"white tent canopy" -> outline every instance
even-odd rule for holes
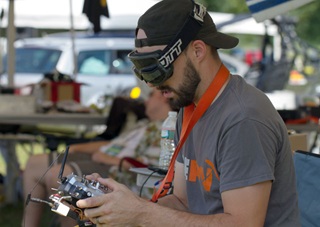
[[[91,30],[92,26],[85,14],[82,13],[84,0],[17,0],[13,1],[5,0],[0,0],[0,8],[5,14],[0,22],[0,27],[7,28],[7,51],[10,52],[8,63],[8,68],[9,86],[13,86],[15,69],[14,63],[15,53],[13,45],[15,38],[15,26],[20,28],[29,27],[37,29],[60,29],[73,31],[76,30]],[[108,0],[108,7],[111,18],[101,17],[101,26],[102,30],[115,29],[135,29],[137,24],[138,18],[149,8],[160,0]],[[261,23],[257,23],[251,18],[240,21],[235,25],[227,25],[222,28],[222,31],[230,33],[264,34],[265,26]],[[210,14],[217,25],[234,18],[234,14],[215,13],[210,11]]]
[[[71,29],[70,14],[70,1],[72,1],[73,28],[77,30],[86,30],[90,29],[91,25],[86,16],[82,12],[83,4],[84,0],[14,0],[15,24],[16,27],[31,27],[39,29]],[[108,5],[111,18],[101,17],[101,25],[102,29],[134,29],[136,26],[138,18],[150,7],[155,4],[159,0],[108,0]],[[263,23],[257,23],[251,18],[223,27],[222,31],[230,33],[263,34],[265,30]],[[210,14],[217,25],[227,21],[233,19],[234,15],[232,14],[210,12]],[[0,26],[5,28],[8,24],[8,10],[9,0],[0,0],[0,6],[4,11],[4,16]]]
[[[222,27],[221,27],[220,31],[226,33],[246,34],[259,35],[263,35],[267,32],[268,35],[274,36],[278,34],[278,30],[277,26],[273,24],[269,21],[265,21],[261,23],[257,23],[252,17],[250,17],[243,20],[235,21],[235,22]]]
[[[14,0],[15,16],[15,27],[30,27],[42,29],[69,29],[71,25],[70,22],[70,0]],[[126,27],[135,25],[138,16],[158,1],[156,0],[108,0],[108,5],[111,18],[110,19],[102,17],[102,27],[107,28],[112,24],[116,26]],[[74,29],[78,29],[85,30],[89,28],[90,24],[86,16],[82,12],[83,4],[84,0],[71,0],[72,4],[72,12],[74,20]],[[4,11],[4,17],[1,26],[6,27],[8,23],[8,10],[9,0],[0,0],[0,6]],[[124,16],[128,17],[126,21],[120,20],[120,21],[116,19]]]

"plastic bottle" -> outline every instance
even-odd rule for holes
[[[161,145],[160,143],[161,149],[159,163],[159,167],[162,169],[167,170],[169,166],[170,162],[171,159],[175,149],[174,138],[177,116],[177,112],[171,111],[168,114],[168,116],[164,122],[163,121],[161,132]]]

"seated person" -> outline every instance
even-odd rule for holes
[[[166,98],[162,96],[160,91],[153,89],[148,99],[145,103],[145,110],[148,120],[142,120],[138,122],[136,126],[132,131],[125,133],[110,141],[97,141],[79,144],[70,145],[68,158],[64,170],[64,176],[74,173],[79,176],[85,175],[96,172],[105,177],[109,175],[109,170],[111,166],[118,166],[122,157],[133,157],[140,160],[146,164],[153,164],[157,165],[160,152],[160,128],[162,123],[165,119],[171,109]],[[30,192],[32,197],[48,200],[49,195],[53,194],[52,188],[58,188],[57,179],[61,165],[56,163],[44,176],[44,174],[48,168],[48,165],[56,160],[51,153],[31,156],[26,166],[23,177],[24,191],[25,199]],[[35,227],[39,226],[40,220],[42,214],[43,206],[30,202],[26,208],[24,214],[24,219],[25,227]],[[60,226],[73,226],[76,224],[73,219],[60,216],[63,220]],[[57,162],[60,163],[64,155],[60,155]],[[37,184],[40,178],[41,182]]]
[[[47,148],[51,151],[56,151],[60,143],[64,142],[68,145],[73,144],[84,143],[94,141],[107,140],[111,140],[117,136],[123,131],[129,128],[133,124],[137,121],[142,119],[147,118],[145,111],[145,107],[144,103],[142,99],[132,99],[128,97],[120,96],[114,98],[110,111],[106,120],[107,127],[105,131],[93,138],[74,138],[67,136],[57,136],[50,134],[44,133],[46,140]],[[134,117],[134,120],[127,120],[131,113]],[[97,147],[99,147],[99,143],[97,143]],[[93,146],[91,143],[89,147]],[[130,124],[126,123],[129,121]]]

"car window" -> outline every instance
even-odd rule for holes
[[[109,50],[92,50],[88,51],[80,51],[78,57],[78,71],[80,74],[101,75],[105,75],[109,73],[110,69],[110,64],[112,52]]]
[[[116,50],[116,55],[115,59],[112,63],[112,65],[114,73],[119,74],[132,74],[132,62],[129,60],[128,55],[129,54],[131,50],[118,50],[117,52]]]
[[[104,76],[110,74],[132,74],[132,64],[127,55],[132,50],[89,50],[87,51],[83,51],[79,52],[78,59],[78,72],[81,74],[89,75]]]
[[[40,74],[51,72],[55,69],[58,61],[61,54],[60,50],[47,49],[39,48],[16,48],[15,67],[15,71],[18,73],[42,73]],[[4,62],[3,64],[5,73],[7,70],[7,57],[4,57]]]

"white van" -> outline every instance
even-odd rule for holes
[[[70,75],[79,83],[84,83],[85,85],[81,86],[81,104],[87,106],[91,104],[96,104],[103,95],[115,95],[122,94],[138,84],[132,70],[132,64],[126,55],[134,49],[134,37],[106,37],[96,38],[84,37],[75,39],[73,49],[70,37],[66,36],[50,36],[41,38],[28,38],[19,40],[15,42],[16,58],[14,81],[15,87],[21,87],[30,84],[36,83],[43,79],[45,73],[49,73],[55,70],[63,74]],[[232,73],[244,76],[249,69],[248,65],[232,56],[220,52],[220,56],[222,60]],[[5,85],[8,83],[6,74],[0,75],[0,84]],[[6,72],[6,57],[4,63],[4,72]],[[74,62],[74,52],[76,57],[76,65]],[[77,70],[75,71],[75,64]]]
[[[16,59],[14,81],[15,87],[20,87],[39,82],[44,78],[44,74],[56,71],[71,76],[77,82],[86,84],[81,86],[81,104],[86,105],[97,102],[95,101],[104,94],[111,95],[116,95],[127,89],[134,87],[137,83],[131,69],[131,64],[126,55],[134,48],[134,42],[133,38],[121,38],[115,37],[105,38],[76,38],[74,42],[74,49],[70,38],[64,37],[45,37],[43,38],[28,38],[19,40],[15,42]],[[1,85],[7,85],[7,74],[2,74],[0,80]],[[4,72],[6,72],[6,58],[4,58]],[[73,60],[76,55],[76,61]],[[75,65],[77,66],[75,71]]]

